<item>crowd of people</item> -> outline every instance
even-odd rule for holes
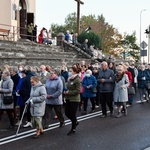
[[[0,121],[2,120],[3,112],[6,111],[10,122],[9,128],[12,129],[16,126],[22,123],[21,120],[25,106],[27,107],[25,118],[27,120],[23,127],[36,127],[36,134],[33,138],[39,138],[43,133],[44,129],[48,128],[51,120],[52,111],[54,108],[55,115],[58,119],[60,123],[59,127],[65,126],[65,122],[64,115],[62,109],[65,109],[65,115],[70,119],[72,123],[71,129],[66,135],[71,135],[76,132],[76,128],[79,124],[76,116],[78,111],[81,111],[81,115],[86,115],[87,113],[93,113],[98,108],[102,108],[102,113],[101,118],[105,118],[108,116],[107,109],[107,105],[110,112],[110,116],[115,116],[118,118],[128,115],[127,110],[127,103],[132,106],[134,99],[134,95],[130,93],[128,89],[131,87],[134,87],[135,91],[140,93],[140,100],[142,104],[144,100],[149,101],[150,87],[150,64],[141,64],[135,65],[135,63],[122,62],[118,63],[102,61],[101,63],[97,61],[88,64],[83,60],[81,63],[73,64],[70,66],[63,62],[61,65],[55,68],[52,68],[48,65],[42,65],[38,68],[37,66],[25,66],[21,65],[15,66],[4,65],[1,69],[0,98]],[[89,108],[88,101],[90,100],[91,104],[91,108],[90,112],[88,112]],[[114,110],[114,106],[117,106],[117,115]]]

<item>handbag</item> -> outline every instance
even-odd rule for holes
[[[13,96],[3,96],[3,104],[8,105],[13,103]]]
[[[131,87],[128,87],[128,94],[131,95],[135,95],[135,89],[132,85]]]
[[[97,89],[95,88],[93,88],[92,91],[92,93],[97,93]]]

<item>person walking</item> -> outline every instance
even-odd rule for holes
[[[44,84],[43,86],[42,84],[39,80],[37,76],[32,76],[30,80],[32,88],[31,89],[30,98],[26,101],[26,105],[30,103],[30,111],[32,118],[32,126],[36,128],[36,135],[32,137],[35,138],[39,138],[40,135],[43,134],[42,119],[43,115],[44,117],[45,109],[45,102],[47,94],[46,91]]]
[[[126,74],[123,66],[121,65],[120,64],[117,68],[117,72],[115,80],[114,96],[114,102],[117,107],[118,111],[118,116],[117,114],[116,118],[120,118],[121,116],[121,106],[125,107],[124,108],[124,113],[125,117],[127,114],[127,110],[126,103],[128,100],[128,93],[127,89],[130,84],[127,74]]]
[[[111,117],[113,113],[113,98],[114,82],[114,72],[108,68],[108,63],[105,61],[104,61],[100,64],[102,65],[101,69],[102,68],[99,72],[98,78],[97,80],[99,84],[99,91],[101,100],[102,112],[103,116],[102,114],[101,118],[107,117],[107,113],[106,104],[108,105],[110,112]]]
[[[66,134],[69,135],[70,135],[75,133],[76,131],[76,126],[80,123],[77,120],[76,115],[78,107],[80,100],[80,94],[81,82],[79,77],[78,74],[81,71],[77,69],[79,68],[77,68],[73,66],[73,67],[70,68],[69,71],[71,75],[70,76],[68,79],[68,81],[66,85],[67,87],[66,91],[64,91],[65,96],[66,100],[65,111],[66,116],[71,120],[72,124],[71,130]]]
[[[50,77],[48,80],[47,78],[46,85],[47,96],[46,101],[46,109],[45,114],[43,120],[43,125],[45,129],[48,128],[50,119],[52,113],[52,109],[54,108],[56,115],[57,115],[60,122],[60,126],[58,127],[62,127],[66,124],[64,122],[64,118],[62,112],[62,107],[63,103],[62,99],[63,85],[61,78],[57,75],[60,73],[57,69],[52,69],[50,73]]]
[[[14,113],[13,115],[14,111],[14,101],[11,101],[13,102],[9,104],[5,104],[4,101],[4,96],[12,96],[13,88],[13,82],[11,78],[10,77],[10,72],[6,70],[4,70],[2,74],[2,81],[0,89],[0,95],[1,93],[0,98],[0,122],[2,118],[2,116],[4,111],[6,111],[10,122],[10,126],[7,128],[12,129],[15,127],[14,124],[14,115],[13,117]]]
[[[96,78],[92,75],[92,71],[88,69],[86,72],[84,79],[83,77],[82,85],[84,88],[83,96],[84,102],[84,110],[82,114],[85,115],[87,113],[87,109],[88,99],[90,99],[92,105],[92,109],[91,109],[90,113],[94,112],[95,108],[95,101],[97,90],[95,91],[92,90],[95,89],[96,89],[97,83],[97,82]]]

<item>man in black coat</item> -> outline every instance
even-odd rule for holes
[[[12,79],[14,84],[13,88],[13,92],[12,92],[14,100],[14,116],[15,120],[17,116],[15,109],[17,105],[17,101],[16,92],[16,88],[19,82],[20,78],[20,76],[18,74],[18,68],[16,67],[12,67],[10,71],[11,76],[11,80]]]
[[[24,79],[22,83],[22,89],[21,93],[22,93],[24,101],[25,102],[29,99],[31,90],[31,86],[30,79],[33,75],[34,76],[32,72],[32,67],[30,66],[25,66],[25,69],[24,67],[26,76]],[[31,121],[30,106],[30,104],[27,109],[27,124],[22,127],[27,127],[32,126]]]

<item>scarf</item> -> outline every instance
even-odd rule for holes
[[[120,74],[117,74],[116,77],[116,82],[118,82],[123,78],[124,74],[124,73]]]
[[[74,74],[76,75],[72,75],[72,76],[68,78],[68,82],[69,82],[77,76],[79,74]]]

